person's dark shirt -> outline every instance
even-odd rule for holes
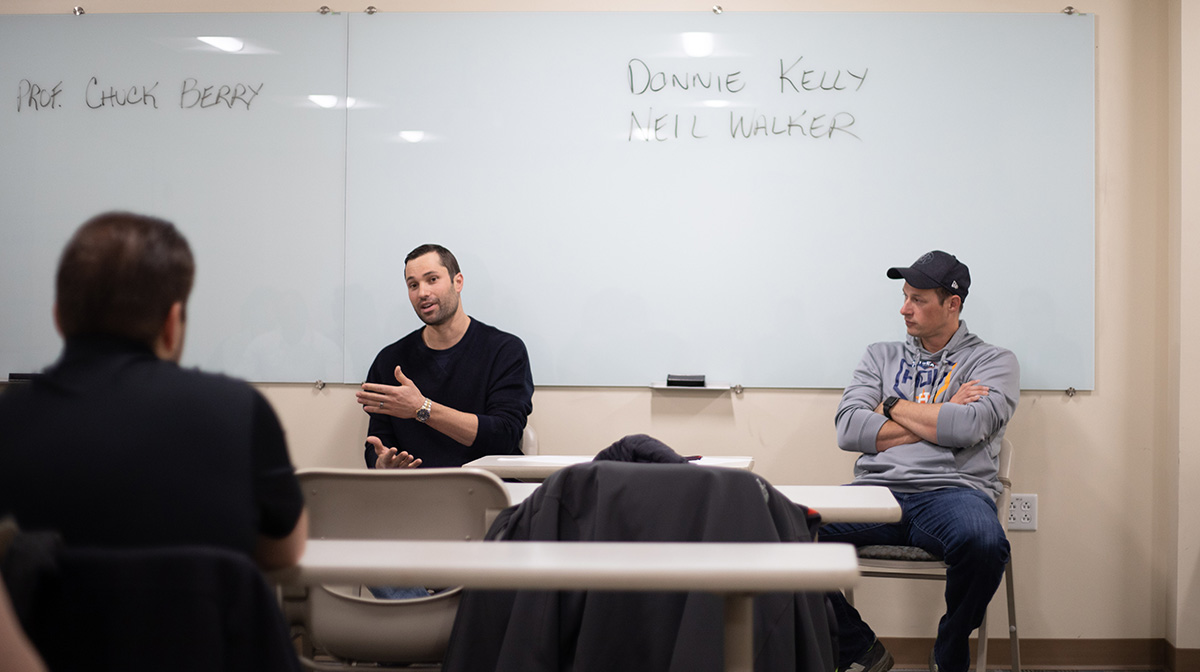
[[[398,385],[394,372],[397,364],[424,396],[440,404],[478,417],[478,432],[472,445],[465,446],[415,419],[399,419],[385,414],[371,414],[368,434],[379,438],[384,446],[405,451],[422,460],[422,467],[455,467],[489,454],[519,454],[521,437],[532,407],[533,382],[527,351],[521,339],[472,318],[465,334],[457,344],[445,350],[435,350],[428,347],[421,336],[422,328],[387,346],[378,354],[367,375],[366,382]],[[368,445],[363,452],[367,466],[374,469],[376,460],[375,450]]]
[[[184,368],[159,358],[144,344],[113,338],[71,338],[58,362],[30,383],[11,385],[0,398],[0,514],[14,514],[21,528],[57,530],[68,544],[110,546],[215,545],[253,554],[258,535],[283,539],[293,530],[304,504],[278,419],[263,396],[243,381]]]

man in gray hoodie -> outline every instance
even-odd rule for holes
[[[888,278],[904,279],[902,312],[908,335],[906,341],[870,344],[844,393],[836,413],[837,438],[841,449],[858,453],[853,484],[883,485],[891,489],[904,511],[900,524],[839,524],[822,527],[819,540],[868,545],[919,546],[948,564],[945,596],[948,610],[941,619],[929,666],[938,672],[966,672],[970,664],[968,637],[979,626],[1009,558],[1009,545],[998,519],[995,499],[1001,490],[997,469],[1005,428],[1016,409],[1019,397],[1019,364],[1011,351],[982,342],[959,317],[970,286],[969,269],[952,255],[933,250],[909,266],[888,269]],[[847,672],[886,672],[894,661],[858,613],[839,593],[832,596],[839,626],[839,670]]]

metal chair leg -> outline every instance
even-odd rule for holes
[[[977,664],[976,668],[977,672],[986,672],[987,649],[988,647],[987,626],[988,618],[986,611],[977,632]]]
[[[1006,586],[1008,609],[1011,658],[1011,672],[1021,672],[1020,663],[1020,647],[1016,616],[1014,570],[1011,558],[1006,567]]]

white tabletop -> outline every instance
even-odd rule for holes
[[[386,585],[457,585],[486,589],[607,590],[702,590],[717,593],[788,591],[828,591],[853,586],[859,578],[855,549],[849,544],[721,543],[683,542],[489,542],[385,540],[310,540],[297,566],[271,573],[280,583],[303,584],[359,582]]]
[[[491,472],[502,478],[531,479],[544,479],[564,467],[592,461],[593,456],[589,455],[488,455],[465,464],[463,466],[483,469]],[[755,461],[751,456],[704,456],[691,462],[703,466],[725,467],[752,470]]]
[[[325,540],[311,538],[297,566],[270,573],[273,579],[283,584],[360,583],[379,585],[456,585],[484,589],[702,591],[720,594],[724,601],[724,669],[728,672],[753,672],[753,596],[763,592],[830,591],[853,587],[860,577],[855,550],[852,545],[836,543],[570,542],[495,541],[489,542],[437,541]]]
[[[793,502],[816,510],[820,514],[823,523],[892,523],[901,521],[901,508],[890,490],[884,486],[814,485],[783,485],[774,487]]]
[[[898,522],[901,518],[901,510],[890,490],[881,486],[802,485],[774,486],[792,501],[819,511],[823,523],[836,523],[849,522],[862,523],[881,522],[885,523]],[[541,483],[517,483],[505,482],[505,487],[513,504],[518,504],[530,495]]]

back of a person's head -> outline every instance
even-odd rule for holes
[[[172,224],[162,219],[122,212],[100,214],[84,223],[71,238],[61,256],[56,279],[56,313],[59,327],[64,337],[107,335],[126,338],[149,344],[155,340],[175,302],[186,304],[194,278],[194,259],[186,239]]]

